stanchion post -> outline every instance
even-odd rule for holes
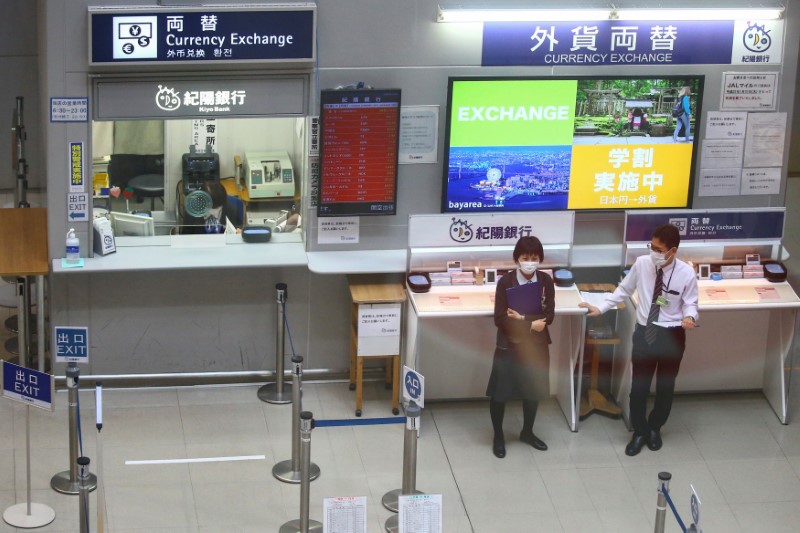
[[[280,527],[279,533],[322,533],[322,523],[309,519],[310,497],[310,487],[309,470],[311,462],[310,458],[311,442],[311,432],[314,426],[313,413],[304,410],[300,415],[300,440],[301,460],[300,469],[301,473],[300,492],[300,519],[287,522]]]
[[[89,485],[89,468],[90,458],[81,456],[76,461],[76,468],[78,469],[79,491],[79,518],[80,522],[79,529],[80,533],[89,533],[89,494],[90,490]]]
[[[292,401],[291,391],[285,390],[288,388],[284,381],[285,328],[286,330],[285,309],[285,305],[287,298],[288,288],[285,283],[276,283],[276,313],[277,317],[276,330],[276,349],[275,382],[266,384],[260,388],[257,393],[258,397],[264,402],[276,404],[286,404]]]
[[[291,459],[278,462],[274,466],[272,472],[274,477],[283,482],[296,484],[301,482],[301,474],[300,470],[301,454],[300,416],[302,411],[302,370],[303,356],[293,355],[292,360],[292,454]],[[311,461],[309,467],[309,480],[312,481],[318,478],[320,474],[320,468]]]
[[[665,495],[663,491],[668,489],[669,482],[671,479],[671,474],[668,472],[660,472],[658,475],[659,483],[658,487],[657,506],[654,533],[664,533],[665,529],[665,522],[667,507],[667,503]]]
[[[402,475],[402,487],[385,493],[382,499],[382,503],[385,508],[393,512],[398,512],[399,506],[399,495],[423,494],[421,491],[416,490],[416,472],[418,425],[419,418],[421,415],[421,408],[412,400],[405,409],[407,419],[404,437],[403,466]]]
[[[51,488],[59,493],[73,495],[79,495],[78,470],[77,464],[79,443],[78,438],[78,392],[80,371],[76,363],[70,363],[66,370],[68,397],[69,451],[70,462],[69,470],[57,473],[51,478]],[[89,473],[88,483],[90,491],[95,490],[97,484],[97,480],[94,474]]]

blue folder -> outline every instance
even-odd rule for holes
[[[506,289],[508,307],[523,315],[538,315],[542,314],[542,290],[539,282],[533,282],[520,285]]]

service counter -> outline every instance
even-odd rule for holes
[[[788,423],[787,412],[789,389],[798,328],[798,314],[800,299],[787,282],[771,283],[763,279],[734,279],[717,281],[699,280],[699,327],[687,332],[686,349],[676,384],[676,392],[700,392],[762,390],[783,425]],[[637,299],[635,294],[631,299],[632,304],[619,311],[617,329],[621,341],[616,350],[612,379],[612,392],[629,426],[629,396],[631,380],[631,363],[632,333],[635,326]]]
[[[475,285],[471,286],[435,286],[427,293],[409,293],[406,331],[405,364],[425,376],[425,399],[449,400],[485,397],[485,391],[491,370],[496,337],[496,328],[493,322],[495,285]],[[550,347],[550,376],[551,394],[555,395],[571,430],[577,431],[581,374],[574,371],[582,366],[586,310],[577,306],[582,301],[578,289],[574,286],[566,288],[556,287],[556,318],[549,328],[553,343]]]

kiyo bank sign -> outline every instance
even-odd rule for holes
[[[480,241],[486,244],[509,244],[514,243],[521,237],[533,235],[533,227],[529,224],[524,224],[520,225],[503,223],[506,221],[500,220],[495,224],[479,224],[471,223],[469,218],[453,217],[449,229],[449,238],[453,241],[460,244],[469,243],[473,241]]]
[[[155,101],[158,108],[164,111],[171,112],[179,110],[182,106],[198,114],[209,113],[228,113],[245,104],[246,90],[200,90],[190,89],[181,91],[163,84],[159,84],[155,96]]]

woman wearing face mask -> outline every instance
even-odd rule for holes
[[[523,427],[519,439],[538,450],[545,451],[548,446],[532,432],[539,400],[549,397],[549,349],[550,339],[547,326],[553,322],[555,307],[554,297],[555,293],[553,278],[537,269],[544,256],[543,246],[537,237],[522,237],[518,241],[513,252],[513,258],[518,268],[507,273],[497,284],[495,299],[494,320],[498,330],[493,366],[486,393],[490,398],[490,414],[494,431],[493,452],[496,457],[502,458],[506,455],[503,422],[506,402],[513,399],[521,399],[523,407]],[[519,310],[510,306],[510,300]]]

